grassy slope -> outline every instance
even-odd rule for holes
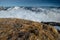
[[[49,25],[47,25],[40,23],[26,20],[22,19],[16,19],[4,18],[6,19],[0,18],[0,40],[60,40],[60,35],[56,29]]]

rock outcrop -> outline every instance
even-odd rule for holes
[[[15,19],[11,18],[13,19],[9,18],[0,18],[0,40],[60,40],[60,35],[57,30],[53,27],[49,25],[44,24],[36,22],[26,20],[22,19]]]

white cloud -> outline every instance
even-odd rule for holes
[[[35,10],[40,10],[41,12],[35,12],[34,10],[34,12],[30,10],[27,10],[23,8],[17,7],[13,7],[15,8],[9,8],[8,10],[4,11],[5,10],[0,11],[0,18],[18,18],[30,20],[35,21],[42,22],[40,21],[45,21],[46,22],[47,21],[60,22],[60,9],[52,8],[48,9],[44,8],[36,8],[38,9],[31,8]],[[41,11],[41,10],[42,10],[43,11]]]

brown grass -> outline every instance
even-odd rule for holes
[[[22,19],[13,19],[7,18],[3,19],[5,18],[0,18],[0,40],[60,40],[60,35],[56,29],[49,25],[44,24],[36,22],[26,20]]]

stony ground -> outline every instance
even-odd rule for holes
[[[0,21],[0,40],[60,40],[60,35],[56,29],[49,25],[44,24],[36,22],[26,20],[20,19],[16,19],[4,18],[6,19],[1,18]]]

